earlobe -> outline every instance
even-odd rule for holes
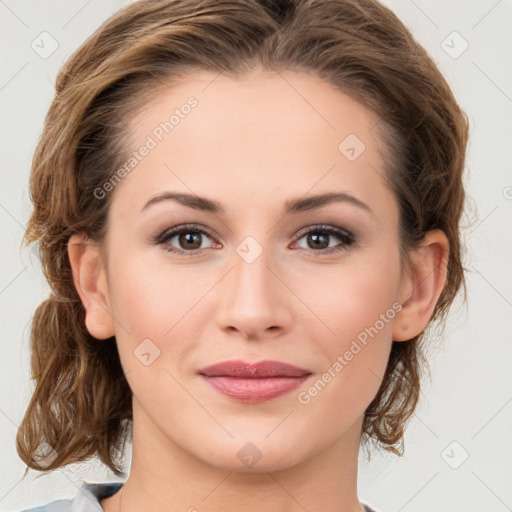
[[[111,315],[105,267],[100,248],[98,244],[85,238],[83,234],[75,234],[68,240],[68,254],[72,270],[74,285],[86,311],[85,325],[88,331],[92,336],[98,339],[106,339],[114,336],[114,323]]]
[[[449,249],[449,242],[443,230],[432,230],[426,234],[420,246],[410,252],[411,264],[408,274],[403,280],[401,293],[402,297],[402,310],[396,315],[392,333],[394,341],[407,341],[420,334],[425,328],[431,318],[445,283]]]

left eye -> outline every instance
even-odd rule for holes
[[[305,232],[300,233],[297,237],[297,241],[304,239],[306,240],[307,247],[301,247],[301,249],[317,249],[313,252],[328,253],[335,252],[340,250],[344,250],[355,242],[355,237],[347,231],[333,226],[326,225],[324,226],[317,226],[310,228]],[[331,245],[333,238],[339,241],[337,244]]]

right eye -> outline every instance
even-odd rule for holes
[[[158,245],[163,245],[166,251],[182,255],[191,256],[202,253],[205,248],[203,242],[205,237],[212,239],[213,236],[210,230],[195,224],[188,224],[169,228],[154,238],[153,242]]]

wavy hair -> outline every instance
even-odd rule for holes
[[[66,244],[74,233],[85,233],[89,239],[103,240],[112,193],[99,202],[93,191],[104,185],[124,162],[128,138],[127,119],[145,105],[149,97],[191,71],[204,70],[236,77],[258,67],[270,71],[291,70],[314,74],[358,101],[380,117],[379,131],[386,151],[386,177],[399,205],[401,254],[407,261],[407,251],[420,242],[429,229],[443,229],[450,243],[447,279],[431,319],[444,323],[449,308],[461,286],[466,292],[460,245],[460,223],[465,197],[462,181],[469,125],[444,78],[428,55],[392,11],[374,0],[142,0],[129,4],[103,23],[72,55],[58,73],[55,93],[32,162],[29,193],[34,207],[24,238],[25,244],[38,242],[42,270],[52,289],[48,298],[36,309],[31,328],[31,366],[35,389],[17,434],[17,451],[29,468],[47,471],[96,456],[117,475],[122,474],[120,460],[132,421],[131,392],[120,363],[115,338],[99,342],[85,328],[85,312],[73,282]],[[417,404],[424,367],[425,331],[407,342],[393,342],[387,369],[379,391],[365,413],[362,436],[399,455],[402,451],[404,428]],[[42,447],[51,448],[50,453],[40,453]]]

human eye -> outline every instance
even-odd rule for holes
[[[211,230],[196,224],[186,224],[167,229],[155,237],[152,242],[156,245],[162,245],[166,251],[180,255],[193,256],[203,252],[205,248],[203,242],[206,237],[213,241],[213,235]],[[175,244],[179,246],[177,248]]]
[[[329,254],[336,253],[340,251],[346,251],[348,247],[356,242],[356,237],[350,232],[344,229],[330,225],[318,225],[305,228],[298,233],[295,238],[296,242],[300,242],[300,240],[305,239],[306,247],[300,246],[298,248],[312,251],[321,254]],[[332,245],[333,239],[338,239],[339,243]]]

